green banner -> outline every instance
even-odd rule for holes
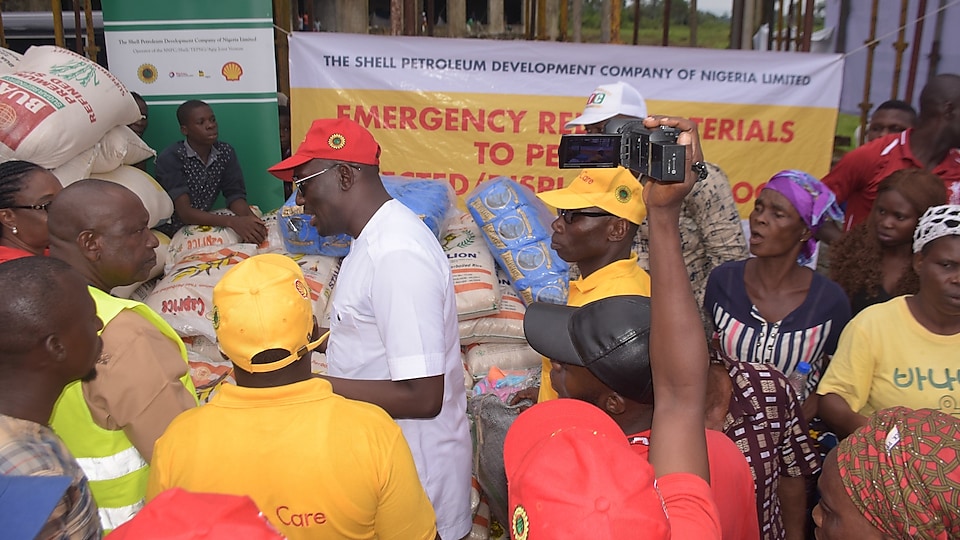
[[[168,0],[153,3],[124,0],[103,0],[102,4],[109,70],[130,89],[141,94],[149,105],[149,126],[143,138],[159,152],[171,144],[183,139],[176,116],[176,108],[187,99],[199,99],[209,104],[217,117],[220,139],[236,148],[245,179],[249,202],[268,212],[283,203],[282,184],[265,170],[280,159],[272,12],[271,0],[246,0],[207,2],[192,0]]]

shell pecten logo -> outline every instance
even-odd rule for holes
[[[240,64],[236,62],[231,61],[224,64],[221,70],[221,73],[227,81],[238,81],[243,74],[243,70]]]

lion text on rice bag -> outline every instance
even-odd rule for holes
[[[453,278],[458,317],[462,321],[495,313],[499,310],[500,288],[497,282],[495,262],[486,243],[482,238],[479,228],[469,214],[459,213],[445,221],[445,233],[441,240],[441,244],[450,265]]]

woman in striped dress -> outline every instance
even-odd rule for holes
[[[760,193],[750,216],[750,250],[754,258],[726,263],[713,270],[706,286],[704,309],[715,325],[714,344],[723,354],[739,361],[772,364],[789,377],[800,362],[807,362],[813,369],[801,394],[804,415],[811,420],[816,414],[816,384],[837,344],[840,333],[850,318],[850,307],[845,293],[837,284],[803,265],[810,261],[815,248],[815,235],[826,218],[843,219],[833,194],[826,186],[802,171],[786,170],[773,176]]]

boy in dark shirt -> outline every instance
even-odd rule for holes
[[[177,115],[181,132],[186,138],[166,148],[156,159],[156,178],[174,202],[174,213],[170,222],[157,228],[171,237],[183,226],[189,224],[219,226],[231,228],[238,234],[243,242],[260,244],[266,238],[266,228],[262,220],[255,216],[247,203],[244,180],[236,153],[231,145],[218,140],[218,128],[215,115],[207,104],[198,100],[188,100],[178,108]],[[214,214],[210,212],[217,197],[221,192],[234,216]]]

